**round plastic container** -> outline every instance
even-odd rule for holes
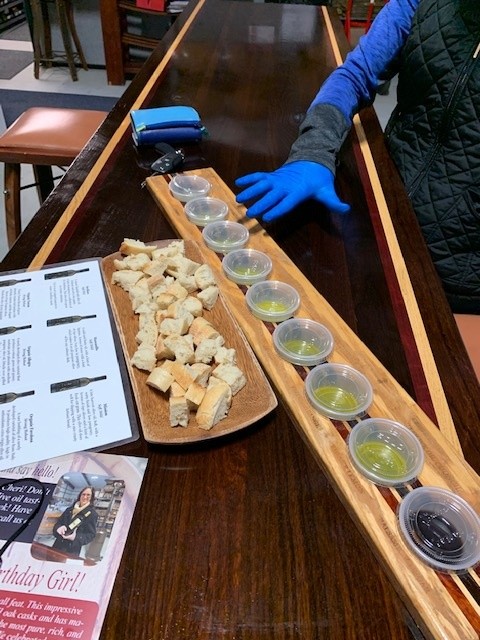
[[[209,181],[202,177],[197,175],[177,175],[172,178],[169,184],[170,191],[173,196],[182,202],[186,202],[194,198],[207,196],[211,189],[211,185]]]
[[[400,530],[408,546],[424,561],[437,570],[447,572],[463,572],[480,563],[480,518],[468,503],[457,495],[445,489],[436,487],[420,487],[408,493],[401,503],[398,512]]]
[[[247,228],[237,222],[222,220],[224,221],[210,222],[204,227],[202,234],[205,244],[211,249],[218,253],[226,254],[234,250],[242,248],[248,241],[249,237],[249,232]]]
[[[226,203],[220,199],[209,197],[201,197],[192,199],[186,202],[184,209],[189,220],[198,226],[204,227],[211,222],[225,219],[228,214],[228,207]]]
[[[372,403],[373,391],[370,383],[365,376],[347,364],[325,363],[315,367],[310,371],[305,380],[306,393],[313,406],[321,413],[331,418],[341,420],[349,420],[362,415]]]
[[[324,362],[333,349],[333,337],[329,330],[321,324],[310,319],[298,318],[293,318],[283,322],[277,326],[272,336],[275,349],[282,358],[296,365],[310,366],[314,366]]]
[[[348,438],[349,451],[354,465],[363,475],[376,484],[386,486],[400,486],[414,480],[421,471],[424,461],[424,453],[420,441],[410,430],[401,424],[391,420],[379,418],[368,418],[355,425]]]
[[[246,301],[249,308],[253,314],[261,320],[273,322],[282,322],[292,317],[298,308],[300,303],[300,298],[297,291],[291,286],[285,283],[278,281],[263,281],[256,283],[249,288],[246,294]]]
[[[252,249],[238,249],[228,253],[223,259],[222,263],[223,269],[228,278],[239,284],[249,285],[266,279],[272,270],[272,261],[267,255],[259,251]]]

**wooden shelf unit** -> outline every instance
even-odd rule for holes
[[[162,17],[166,19],[166,29],[172,23],[177,15],[164,11],[158,11],[137,7],[134,1],[128,0],[101,0],[100,5],[107,75],[108,83],[114,85],[123,85],[127,77],[137,73],[150,53],[157,45],[161,38],[145,34],[129,32],[130,25],[128,21],[137,18],[143,25],[143,19],[149,16],[157,20]],[[144,57],[135,57],[133,49],[138,50]]]
[[[25,14],[23,0],[0,0],[0,33],[3,33],[9,29],[25,21]]]

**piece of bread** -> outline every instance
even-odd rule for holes
[[[175,355],[172,349],[168,347],[165,343],[165,337],[158,335],[155,345],[156,349],[156,356],[158,360],[174,360]]]
[[[150,256],[145,253],[138,253],[134,254],[128,255],[121,260],[114,260],[114,264],[117,269],[129,269],[137,271],[143,271],[145,267],[151,263]]]
[[[150,260],[149,264],[146,264],[143,270],[145,274],[151,277],[163,276],[168,265],[168,261],[165,257],[164,259],[158,259]]]
[[[170,293],[174,295],[177,300],[181,300],[186,298],[190,293],[181,285],[176,281],[166,287],[166,293]]]
[[[216,303],[219,295],[219,290],[217,286],[212,285],[197,293],[197,297],[201,302],[203,307],[208,310],[212,309]]]
[[[212,285],[216,285],[216,281],[213,273],[211,267],[207,264],[202,264],[194,273],[194,274],[198,289],[203,290]]]
[[[148,344],[154,346],[156,345],[158,334],[156,322],[152,321],[150,323],[146,323],[137,333],[135,337],[137,344]]]
[[[214,369],[211,375],[214,377],[224,381],[231,387],[233,395],[237,393],[245,386],[247,381],[245,376],[241,369],[235,365],[227,364],[221,364]]]
[[[195,317],[188,331],[193,337],[194,341],[194,344],[198,345],[202,340],[209,339],[213,339],[219,337],[219,332],[215,329],[211,323],[202,316],[198,317]]]
[[[167,370],[160,366],[153,369],[147,378],[146,384],[160,391],[165,392],[169,389],[171,385],[174,380],[173,375],[167,371]]]
[[[172,303],[176,301],[176,297],[171,293],[165,291],[160,294],[154,299],[157,304],[159,309],[167,309]]]
[[[169,318],[167,317],[162,320],[159,325],[159,332],[165,336],[170,335],[183,335],[187,333],[190,327],[189,318],[185,317],[177,318]]]
[[[172,256],[178,254],[184,255],[185,251],[184,242],[183,240],[175,240],[170,243],[165,247],[156,247],[152,254],[152,259],[160,259],[163,257],[167,257]]]
[[[188,291],[189,294],[197,291],[197,286],[194,275],[185,275],[180,273],[177,278],[177,282]]]
[[[151,372],[154,368],[156,364],[157,360],[154,346],[142,343],[135,352],[132,357],[130,361],[132,365],[139,369],[145,370]]]
[[[194,375],[190,371],[187,365],[182,364],[176,361],[171,361],[171,365],[169,367],[169,371],[173,376],[175,381],[186,391],[190,385],[194,380]]]
[[[193,275],[200,266],[200,264],[182,255],[178,254],[173,256],[168,259],[168,265],[166,271],[168,274],[172,275],[177,278],[178,278],[181,273],[185,276],[189,276]]]
[[[183,427],[187,427],[188,425],[190,414],[189,407],[184,395],[182,396],[169,396],[169,415],[170,425],[173,427],[178,426]]]
[[[195,362],[209,364],[213,359],[216,353],[223,343],[223,336],[218,336],[215,338],[202,340],[197,346],[195,350],[194,359]]]
[[[236,365],[236,350],[233,348],[228,348],[224,346],[220,346],[214,355],[214,360],[216,364],[229,364]]]
[[[146,245],[143,241],[127,238],[125,238],[120,246],[119,250],[122,254],[129,255],[141,253],[145,253],[151,257],[153,252],[158,248],[154,245]]]
[[[173,352],[174,356],[174,359],[183,364],[194,362],[194,348],[192,335],[172,335],[164,337],[163,343],[166,349]]]
[[[185,395],[185,391],[178,383],[174,381],[171,385],[170,390],[170,397],[184,397]]]
[[[112,273],[112,277],[111,282],[118,285],[123,289],[128,292],[140,279],[144,277],[143,273],[126,269],[128,270],[115,271]]]
[[[196,412],[197,426],[205,430],[209,430],[227,415],[231,405],[232,397],[232,391],[228,384],[221,382],[207,390],[203,399]]]
[[[201,403],[206,393],[206,388],[194,381],[188,388],[185,394],[185,398],[190,409],[196,411],[198,407]]]
[[[190,365],[189,369],[194,376],[194,381],[203,386],[206,387],[213,367],[208,364],[199,362],[200,363],[194,363]]]

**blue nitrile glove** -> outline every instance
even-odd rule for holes
[[[234,182],[238,187],[247,187],[236,196],[236,201],[242,204],[250,200],[256,200],[255,204],[248,208],[246,213],[248,217],[261,217],[266,222],[270,222],[287,213],[300,203],[310,198],[316,199],[331,211],[337,213],[345,213],[350,210],[350,206],[339,199],[334,189],[334,175],[327,167],[316,162],[300,160],[285,164],[273,172],[258,172],[240,177]]]

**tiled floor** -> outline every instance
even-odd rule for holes
[[[0,80],[0,89],[46,92],[71,93],[87,95],[114,97],[120,97],[125,90],[126,86],[108,86],[105,70],[91,69],[87,71],[78,69],[78,81],[73,82],[66,67],[54,67],[50,69],[41,69],[39,80],[34,79],[33,63],[10,80]],[[39,207],[39,203],[35,188],[22,190],[21,195],[22,225],[24,229]],[[395,101],[395,84],[393,83],[388,96],[378,96],[375,105],[380,122],[384,127]],[[8,40],[8,32],[0,38],[0,50],[32,51],[31,41]],[[4,205],[3,197],[0,197],[0,261],[8,250],[6,238]],[[33,180],[33,175],[29,167],[22,166],[22,184],[31,184]],[[0,133],[5,130],[5,123],[0,104]],[[0,184],[3,185],[3,164],[0,164]]]

